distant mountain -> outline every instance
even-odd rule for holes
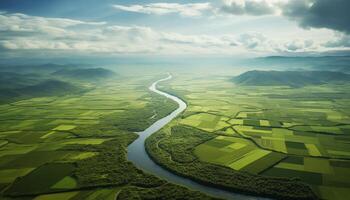
[[[76,67],[76,66],[69,65],[65,65],[48,63],[47,64],[35,65],[24,65],[4,66],[0,66],[0,72],[12,72],[20,74],[36,73],[37,74],[49,74],[59,70],[71,68]]]
[[[254,86],[273,86],[284,85],[294,87],[301,87],[307,85],[321,84],[328,83],[340,83],[346,81],[350,81],[350,75],[341,72],[323,71],[259,71],[255,70],[253,71],[249,71],[242,74],[238,76],[233,78],[233,82],[239,85]]]
[[[0,87],[0,103],[7,103],[19,100],[37,97],[52,96],[58,96],[77,93],[84,90],[69,83],[57,80],[46,80],[41,82],[24,86],[19,84],[11,85],[7,87]],[[15,79],[18,80],[20,79]]]
[[[57,96],[61,95],[74,93],[81,90],[77,87],[69,83],[57,80],[48,80],[41,82],[38,84],[25,87],[17,90],[19,92],[23,95],[34,96]]]
[[[7,103],[19,100],[37,97],[53,96],[57,96],[69,94],[73,94],[85,91],[87,88],[84,86],[80,86],[79,81],[101,81],[116,76],[115,72],[101,68],[82,68],[66,69],[67,65],[62,65],[48,64],[34,67],[36,70],[30,67],[28,68],[22,67],[16,68],[20,71],[18,73],[5,71],[0,71],[0,103]],[[12,70],[16,70],[12,68],[7,68]],[[53,72],[54,69],[60,69]]]
[[[264,67],[276,69],[282,69],[282,70],[287,68],[291,70],[306,69],[320,71],[338,71],[346,73],[350,73],[350,56],[332,56],[310,57],[295,57],[274,56],[266,57],[257,58],[249,60],[250,61],[244,64],[255,67]]]
[[[24,87],[29,85],[33,85],[39,83],[42,79],[42,77],[36,74],[21,74],[10,72],[0,72],[0,89],[7,89]]]
[[[58,77],[71,79],[76,80],[83,80],[87,81],[92,80],[90,81],[102,80],[116,76],[116,75],[117,74],[112,71],[102,68],[88,68],[84,69],[65,69],[57,71],[51,74],[52,75]]]

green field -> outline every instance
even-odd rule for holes
[[[121,0],[0,0],[0,200],[350,200],[350,0]]]
[[[217,165],[229,168],[235,172],[246,172],[255,176],[280,177],[292,179],[296,178],[309,186],[319,198],[330,199],[342,199],[350,194],[350,128],[350,84],[339,84],[307,85],[303,87],[273,86],[249,86],[235,85],[227,76],[186,76],[186,74],[179,74],[176,79],[164,85],[165,90],[174,91],[188,102],[188,108],[176,122],[172,123],[171,127],[182,125],[212,134],[212,138],[195,145],[186,145],[181,148],[190,149],[186,152],[193,155],[192,161],[198,159],[201,165]],[[179,166],[171,167],[163,151],[170,152],[164,148],[152,148],[150,143],[149,152],[175,171],[186,174]],[[214,180],[193,172],[189,173],[203,181],[225,186],[219,178]],[[158,137],[164,142],[171,139],[159,133]],[[214,176],[208,169],[207,172],[200,171],[208,176]],[[187,159],[178,160],[179,164]]]
[[[0,199],[22,199],[45,200],[64,199],[75,200],[86,199],[90,200],[109,199],[124,199],[131,192],[136,197],[140,194],[146,192],[149,198],[156,196],[165,199],[177,192],[180,200],[185,194],[188,198],[194,197],[208,200],[208,197],[198,192],[194,192],[182,187],[170,184],[135,168],[131,163],[126,160],[126,147],[138,136],[133,132],[143,130],[158,119],[166,115],[176,108],[176,104],[160,96],[151,93],[147,88],[158,76],[144,76],[140,78],[133,75],[133,77],[120,77],[97,83],[93,82],[88,83],[90,89],[83,93],[79,93],[55,96],[27,98],[7,103],[0,104]],[[159,187],[166,187],[170,191],[154,195]]]
[[[162,83],[160,88],[184,99],[189,106],[181,115],[164,128],[146,140],[147,151],[156,162],[170,170],[197,181],[230,190],[280,199],[332,199],[344,199],[350,192],[350,84],[344,84],[340,86],[335,84],[309,85],[302,87],[276,86],[251,86],[235,85],[229,76],[196,76],[177,72],[171,81]],[[77,93],[55,96],[42,96],[25,98],[0,104],[0,182],[1,198],[8,199],[91,199],[210,199],[210,197],[167,182],[156,177],[143,172],[132,165],[126,158],[126,147],[138,136],[134,133],[143,130],[156,121],[176,109],[177,104],[149,91],[147,86],[161,77],[154,74],[148,76],[132,76],[107,79],[103,82],[79,82],[78,85],[87,84],[89,89]]]

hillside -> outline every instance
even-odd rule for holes
[[[6,72],[11,72],[19,74],[26,74],[35,72],[37,74],[49,74],[59,70],[67,69],[69,68],[76,67],[78,66],[65,64],[60,64],[46,63],[48,64],[32,65],[34,64],[22,65],[8,65],[10,66],[4,65],[0,65],[0,71],[1,73]]]
[[[25,95],[44,96],[55,96],[59,95],[68,94],[76,92],[80,90],[79,88],[69,83],[57,80],[47,80],[35,85],[25,87],[17,90],[18,91]]]
[[[84,69],[78,68],[80,69],[63,69],[55,72],[51,74],[51,75],[62,78],[77,80],[93,81],[107,79],[105,78],[110,78],[116,76],[116,75],[117,74],[112,71],[106,69],[100,68],[90,68]]]
[[[239,85],[256,86],[271,86],[284,85],[294,87],[301,87],[307,85],[311,85],[329,83],[340,83],[346,81],[350,81],[350,75],[341,72],[321,71],[259,71],[255,70],[253,71],[249,71],[242,74],[238,76],[233,78],[233,82]]]
[[[332,56],[310,57],[293,57],[273,56],[268,57],[264,57],[253,59],[249,61],[248,65],[252,66],[257,67],[261,66],[262,67],[281,69],[292,69],[296,70],[301,69],[309,69],[317,71],[338,71],[346,73],[350,73],[350,56]]]
[[[25,87],[25,86],[32,85],[39,83],[42,78],[42,77],[36,74],[21,74],[10,72],[0,72],[0,89],[5,89]]]
[[[54,96],[58,96],[62,95],[71,94],[84,91],[82,89],[69,83],[61,81],[55,80],[44,80],[44,81],[31,85],[25,85],[27,86],[19,85],[13,85],[6,88],[2,87],[1,89],[0,87],[0,103],[7,103],[19,100],[31,98],[35,97]]]
[[[37,70],[30,71],[31,67],[25,68],[26,67],[21,68],[18,72],[0,71],[0,103],[6,103],[35,97],[54,96],[77,93],[83,91],[83,89],[76,85],[80,81],[98,81],[107,79],[115,76],[116,74],[112,71],[100,68],[90,68],[62,69],[60,65],[45,65],[35,67]],[[50,76],[42,72],[50,72]],[[49,71],[59,69],[53,72]],[[11,68],[11,70],[15,70],[15,68]]]

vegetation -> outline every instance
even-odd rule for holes
[[[342,199],[349,194],[349,179],[345,178],[349,172],[349,134],[350,107],[349,102],[350,96],[349,92],[350,84],[346,81],[341,81],[341,88],[338,83],[330,81],[326,84],[316,84],[294,87],[284,85],[270,86],[248,86],[232,84],[232,77],[222,76],[188,76],[182,74],[164,86],[164,91],[170,88],[181,94],[188,104],[186,111],[166,129],[150,137],[148,143],[148,152],[157,162],[175,172],[209,184],[218,185],[234,190],[243,190],[250,193],[261,193],[280,198],[297,198],[291,193],[280,192],[285,197],[278,196],[275,191],[280,191],[276,185],[291,184],[300,185],[292,187],[302,187],[305,194],[295,193],[298,195],[313,196],[312,192],[320,199]],[[255,182],[262,178],[264,184],[257,188],[253,186],[240,187],[243,183],[236,185],[228,179],[233,174],[245,179],[246,184]],[[186,134],[173,133],[179,126],[188,130]],[[197,135],[212,136],[204,140],[198,139]],[[269,190],[269,184],[276,186],[273,192]],[[194,142],[191,133],[195,134],[196,142]],[[225,174],[218,178],[218,172]],[[187,144],[186,137],[191,141]],[[282,180],[283,184],[277,182]],[[196,133],[201,130],[201,134]],[[153,144],[157,140],[157,145]]]
[[[74,94],[79,93],[85,90],[76,86],[70,83],[52,79],[46,80],[40,80],[40,78],[30,78],[22,75],[12,74],[9,76],[4,76],[0,77],[0,81],[4,83],[0,89],[0,103],[7,103],[20,100],[25,99],[36,97],[54,96]],[[13,82],[17,82],[18,79],[22,80],[25,79],[24,81],[20,81],[20,83],[11,83]],[[6,83],[7,82],[7,78],[9,78],[11,82]]]
[[[138,137],[133,131],[143,130],[150,124],[168,114],[176,107],[175,103],[158,96],[150,94],[146,86],[155,80],[148,77],[144,78],[129,77],[125,79],[114,79],[98,84],[93,83],[92,89],[83,93],[76,93],[72,95],[32,98],[0,105],[1,115],[0,133],[0,181],[1,199],[68,199],[72,200],[85,199],[114,199],[119,195],[124,195],[135,190],[135,196],[142,194],[139,199],[155,198],[164,199],[171,197],[178,199],[194,197],[200,199],[211,199],[209,197],[176,185],[170,184],[154,176],[143,172],[132,165],[126,158],[126,147]],[[168,191],[160,193],[161,188],[165,188]]]
[[[248,71],[238,76],[233,79],[234,83],[241,85],[260,86],[282,86],[284,85],[294,87],[299,87],[307,85],[313,85],[338,82],[339,83],[343,83],[343,81],[348,82],[350,81],[350,75],[341,72],[321,71]]]
[[[232,191],[284,199],[343,199],[349,195],[350,141],[350,101],[348,75],[336,72],[263,72],[253,71],[241,76],[240,83],[235,85],[229,76],[205,76],[189,74],[174,74],[175,79],[163,83],[160,89],[175,94],[186,101],[188,107],[184,113],[146,141],[147,152],[159,164],[175,173],[208,185]],[[2,103],[0,107],[0,199],[74,199],[213,199],[207,196],[180,186],[171,184],[136,168],[127,159],[127,146],[137,138],[137,133],[177,108],[177,104],[156,94],[150,93],[146,87],[157,78],[150,76],[108,78],[109,71],[98,69],[84,69],[72,70],[69,66],[53,65],[53,69],[47,69],[43,66],[38,67],[38,74],[28,74],[25,68],[17,67],[19,72],[0,72],[0,82],[10,84],[1,86]],[[99,72],[102,78],[87,78]],[[9,97],[17,91],[19,96]]]
[[[83,66],[83,65],[61,64],[47,63],[45,64],[32,64],[12,65],[6,65],[2,64],[0,67],[0,74],[2,74],[4,72],[12,72],[21,74],[26,75],[35,73],[40,74],[49,74],[59,70],[73,68],[79,67],[80,68],[84,68],[88,66]]]
[[[189,193],[185,188],[181,187],[173,187],[173,185],[169,184],[165,184],[155,189],[142,188],[138,187],[130,187],[120,192],[117,198],[119,200],[130,199],[134,200],[139,199],[173,199],[194,200],[198,200],[215,199],[205,196],[198,192],[193,192]]]
[[[128,115],[122,115],[116,116],[112,119],[119,122],[113,124],[120,129],[134,132],[138,132],[144,130],[144,128],[149,126],[159,119],[161,116],[165,116],[169,114],[177,108],[177,104],[172,101],[155,94],[151,94],[150,97],[146,97],[151,103],[146,106],[142,111],[138,110],[131,110]],[[140,120],[134,120],[135,118]]]
[[[100,68],[93,68],[81,69],[77,68],[79,69],[62,69],[55,72],[50,75],[52,75],[58,77],[69,79],[77,80],[94,81],[99,81],[110,78],[114,77],[117,75],[114,72],[106,69]]]
[[[8,103],[25,99],[28,99],[36,97],[44,97],[68,95],[72,95],[86,92],[96,86],[96,82],[106,81],[116,76],[115,72],[101,68],[76,68],[72,69],[70,65],[63,65],[45,64],[47,65],[31,66],[14,66],[6,68],[0,68],[0,103]]]
[[[50,186],[60,181],[64,177],[71,174],[74,168],[74,165],[67,163],[49,163],[41,166],[34,170],[30,173],[22,178],[18,179],[6,190],[4,194],[10,196],[20,196],[38,194],[49,192],[53,192],[58,189],[52,188]]]
[[[337,71],[344,72],[348,73],[350,69],[349,67],[350,56],[321,56],[317,57],[309,56],[298,56],[294,57],[288,56],[287,57],[281,56],[270,56],[268,57],[262,57],[251,60],[247,60],[244,64],[250,66],[257,67],[257,66],[265,68],[269,68],[290,69],[296,70],[301,69],[308,69],[330,71]]]
[[[234,171],[228,168],[201,162],[194,156],[190,157],[194,148],[198,145],[215,137],[212,134],[182,126],[172,126],[167,134],[163,131],[157,133],[148,138],[146,144],[147,150],[152,157],[156,162],[173,171],[209,185],[220,187],[234,191],[237,191],[251,193],[261,196],[270,196],[283,199],[312,199],[316,198],[308,186],[295,179],[275,178],[269,178],[261,176],[257,176],[245,173]]]

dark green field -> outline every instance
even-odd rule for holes
[[[179,74],[178,78],[166,85],[165,90],[178,91],[179,95],[186,100],[189,106],[182,116],[168,126],[167,130],[151,136],[147,142],[149,153],[161,164],[174,171],[199,180],[226,188],[281,198],[308,198],[314,194],[321,199],[342,199],[349,194],[350,156],[349,130],[350,124],[350,83],[338,78],[339,74],[320,73],[324,76],[314,78],[319,80],[328,77],[326,84],[315,81],[309,82],[302,82],[298,79],[293,79],[299,74],[293,72],[289,82],[280,82],[276,76],[282,76],[282,73],[272,72],[265,72],[258,79],[254,78],[248,73],[233,79],[225,76],[201,76],[196,77]],[[256,182],[264,182],[264,187],[256,187]],[[196,132],[202,133],[197,135],[192,142],[192,135]],[[183,129],[183,134],[178,134],[176,130]],[[305,84],[296,86],[293,82]],[[350,77],[341,73],[340,77]],[[157,147],[154,141],[160,141]],[[329,77],[338,81],[332,82]],[[226,178],[231,176],[240,178]],[[253,76],[258,72],[254,71]]]
[[[175,69],[174,79],[160,84],[159,89],[183,98],[189,106],[184,112],[164,128],[146,140],[147,151],[154,161],[172,172],[207,185],[238,193],[282,199],[340,199],[349,194],[350,182],[350,136],[350,85],[344,72],[331,74],[316,72],[323,75],[310,82],[292,78],[284,83],[275,77],[285,75],[267,71],[259,79],[255,78],[257,71],[249,72],[237,77],[224,75],[195,75]],[[15,91],[28,90],[28,94],[19,92],[14,96],[9,95],[2,99],[0,133],[0,186],[2,199],[71,199],[211,199],[205,194],[172,184],[140,170],[127,160],[127,146],[138,137],[134,132],[140,132],[178,107],[176,103],[148,90],[148,86],[154,81],[164,77],[163,73],[151,73],[146,76],[123,74],[100,68],[82,68],[73,71],[60,65],[56,72],[38,72],[29,76],[36,78],[21,85],[3,86],[3,91]],[[6,74],[7,76],[29,79],[26,72]],[[302,79],[306,79],[314,72],[309,72]],[[289,72],[298,77],[300,72]],[[334,81],[339,75],[343,81]]]
[[[33,94],[29,96],[23,96],[21,92],[17,97],[8,96],[0,106],[1,113],[0,136],[0,181],[1,199],[33,199],[37,200],[56,199],[125,199],[125,197],[137,199],[142,197],[167,199],[174,197],[181,199],[204,199],[209,198],[201,193],[191,191],[183,187],[171,184],[139,170],[126,160],[126,147],[138,136],[133,132],[143,130],[158,119],[163,117],[176,108],[176,104],[160,96],[150,93],[145,85],[149,85],[158,78],[153,76],[140,78],[136,77],[121,77],[109,75],[105,77],[105,73],[111,72],[106,70],[101,74],[93,80],[77,77],[74,82],[70,78],[64,78],[51,75],[56,79],[79,90],[73,91],[63,89],[61,93],[56,93],[47,84],[49,93]],[[30,85],[39,83],[44,79],[40,78],[34,83],[27,83]],[[91,74],[91,70],[87,70],[86,74]],[[60,87],[60,84],[52,84],[56,87]],[[167,191],[159,193],[159,190]]]
[[[350,200],[350,0],[110,0],[0,0],[0,200]]]

